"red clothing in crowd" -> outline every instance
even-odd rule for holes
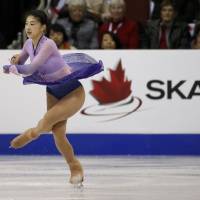
[[[135,22],[125,18],[121,21],[116,23],[112,22],[107,22],[102,24],[99,31],[100,40],[102,37],[104,32],[111,32],[117,35],[121,43],[122,48],[125,49],[134,49],[139,48],[139,35],[138,26]]]

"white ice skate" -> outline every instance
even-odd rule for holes
[[[76,159],[75,161],[69,164],[70,169],[71,173],[70,181],[69,182],[75,186],[77,188],[83,187],[83,179],[84,181],[83,169],[80,162]]]
[[[80,174],[76,174],[78,175],[71,176],[70,181],[70,183],[74,185],[75,188],[82,188],[83,186],[83,176]]]

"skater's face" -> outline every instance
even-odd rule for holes
[[[36,17],[32,16],[28,16],[26,19],[25,26],[25,31],[27,35],[27,37],[33,39],[33,40],[38,38],[39,37],[43,34],[44,34],[44,33],[46,29],[46,25],[42,25],[41,23]]]

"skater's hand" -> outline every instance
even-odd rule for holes
[[[9,72],[15,74],[16,75],[20,75],[18,71],[16,66],[15,65],[11,65],[9,68]]]
[[[10,62],[10,64],[15,65],[19,63],[20,54],[19,56],[19,54],[15,54],[15,55],[11,57]]]
[[[10,65],[4,65],[3,68],[3,72],[7,74],[9,74],[9,69]]]

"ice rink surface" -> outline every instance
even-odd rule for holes
[[[70,173],[69,170],[62,157],[58,156],[0,156],[0,200],[200,200],[200,157],[171,157],[157,156],[151,157],[129,156],[113,157],[109,156],[91,157],[79,157],[85,169],[85,179],[83,189],[75,188],[68,182]]]

